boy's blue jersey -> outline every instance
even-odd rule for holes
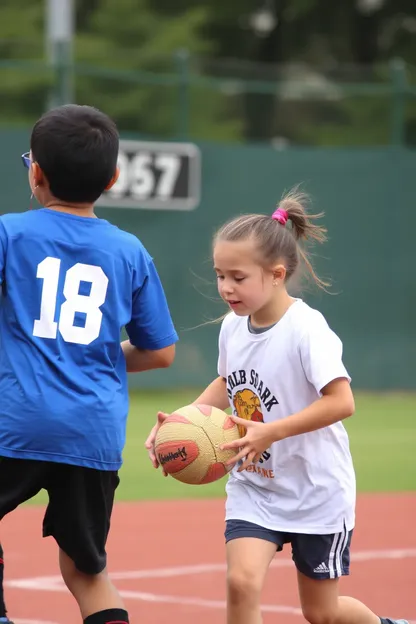
[[[124,445],[128,404],[126,363],[120,346],[121,330],[125,327],[131,342],[138,348],[156,350],[174,344],[177,339],[162,286],[151,258],[138,239],[101,219],[81,217],[46,209],[18,214],[8,214],[0,218],[0,456],[58,462],[105,470],[119,470]]]

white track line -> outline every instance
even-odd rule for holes
[[[226,606],[225,601],[204,599],[184,596],[183,597],[164,595],[122,590],[120,593],[122,598],[142,601],[147,602],[158,603],[175,604],[183,606],[192,606],[224,610]],[[262,605],[262,612],[281,613],[295,615],[303,615],[300,609],[295,607],[283,605]]]
[[[218,572],[224,572],[226,568],[225,564],[206,563],[202,564],[170,567],[162,568],[111,573],[111,577],[115,580],[130,580],[168,578]],[[121,590],[120,593],[123,598],[151,603],[173,604],[223,610],[225,606],[225,601],[206,599],[195,597],[164,595],[145,592],[126,590]],[[8,580],[4,585],[15,588],[36,591],[57,592],[68,592],[60,576],[46,576],[22,579]],[[410,558],[416,558],[416,549],[394,549],[390,550],[359,551],[352,554],[352,561],[363,562],[387,560],[398,560]],[[301,610],[296,607],[284,605],[267,605],[262,605],[263,612],[282,613],[289,615],[302,615]],[[287,558],[276,558],[270,566],[274,568],[281,568],[293,566],[292,560]],[[15,620],[15,624],[55,624],[57,623],[34,620]],[[409,623],[416,624],[416,620],[410,620]]]
[[[226,565],[223,563],[208,563],[202,564],[170,567],[153,569],[137,570],[111,573],[111,577],[115,580],[127,580],[161,578],[167,578],[226,571]],[[379,560],[398,560],[410,558],[416,558],[416,549],[395,549],[391,550],[369,551],[358,551],[352,554],[352,561],[361,562],[365,562]],[[5,583],[12,587],[18,587],[28,589],[41,589],[40,585],[48,586],[57,584],[62,585],[62,580],[60,576],[47,576],[43,577],[35,577],[27,579],[22,579],[10,580]],[[293,563],[291,559],[281,557],[274,559],[271,564],[271,568],[292,567]]]
[[[202,564],[145,570],[141,570],[126,572],[119,572],[111,573],[111,577],[115,580],[150,579],[151,578],[164,578],[208,573],[226,571],[226,563],[218,564]],[[416,549],[394,549],[396,550],[372,551],[359,551],[351,556],[352,561],[362,562],[378,560],[388,560],[412,558],[416,558]],[[291,567],[294,565],[292,559],[282,558],[275,558],[271,563],[271,568]]]
[[[14,618],[14,624],[57,624],[56,622],[52,622],[43,620],[33,619],[26,619]]]
[[[202,574],[225,571],[227,566],[223,563],[209,563],[205,564],[201,564],[150,569],[116,572],[110,574],[114,580],[127,580],[161,578],[168,578],[184,576],[192,576],[198,574]],[[53,576],[36,577],[10,580],[6,581],[5,585],[16,588],[51,591],[60,591],[65,589],[61,576],[55,575]],[[410,558],[416,558],[416,549],[391,549],[393,550],[358,551],[352,554],[352,560],[358,562],[366,562],[378,560],[398,560]],[[294,565],[291,559],[281,557],[274,559],[271,564],[272,568],[290,567]]]

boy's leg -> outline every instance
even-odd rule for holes
[[[292,544],[293,558],[297,568],[299,595],[304,618],[311,624],[390,624],[389,620],[383,620],[370,610],[365,604],[351,597],[339,596],[339,577],[349,574],[350,548],[352,533],[345,530],[341,533],[333,535],[292,535]],[[392,624],[396,621],[391,620]]]
[[[0,544],[0,624],[5,622],[11,624],[12,624],[7,616],[7,611],[5,603],[4,594],[4,555],[3,551],[2,544]]]
[[[35,496],[43,488],[43,480],[47,471],[47,465],[43,462],[39,462],[28,460],[23,460],[0,457],[0,520],[11,511],[24,502]],[[13,624],[8,620],[4,597],[4,558],[2,545],[0,543],[0,622],[7,622]]]
[[[227,624],[262,624],[260,605],[261,594],[268,569],[277,549],[281,549],[281,544],[276,542],[276,533],[254,524],[238,520],[229,520],[226,524],[225,536],[226,540],[227,568]]]
[[[6,618],[7,613],[4,598],[4,585],[3,587],[4,579],[4,555],[2,546],[0,543],[0,623],[2,618]]]
[[[120,596],[108,576],[106,568],[106,543],[109,531],[115,491],[119,482],[117,473],[55,463],[50,471],[47,489],[49,494],[49,503],[44,520],[44,536],[53,536],[60,547],[60,565],[63,578],[67,586],[77,601],[84,621],[88,624],[105,624],[109,622],[128,623],[128,616]]]
[[[127,613],[116,589],[109,579],[106,569],[99,573],[94,575],[81,573],[75,566],[74,561],[60,548],[59,557],[60,568],[64,580],[69,589],[77,601],[84,621],[90,624],[106,624],[109,622],[120,624],[128,621]]]

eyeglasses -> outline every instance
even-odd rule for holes
[[[29,169],[31,164],[30,152],[25,152],[27,153],[22,154],[21,159],[22,157],[22,161],[25,168]]]

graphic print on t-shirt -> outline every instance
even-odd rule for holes
[[[269,411],[272,406],[278,404],[277,400],[260,378],[256,371],[252,370],[247,374],[245,370],[241,370],[231,373],[227,378],[227,392],[232,401],[234,408],[234,414],[242,419],[255,422],[264,423],[262,401],[266,410]],[[274,474],[273,470],[268,470],[255,464],[251,464],[246,470],[250,472],[255,472],[266,478],[274,478]],[[262,464],[271,458],[270,451],[264,451],[259,461]],[[245,427],[239,426],[240,437],[245,436]],[[239,386],[243,387],[233,394],[233,391]],[[247,386],[250,384],[254,386],[256,390]]]
[[[263,415],[261,409],[261,403],[259,398],[255,392],[250,389],[246,388],[236,392],[233,398],[233,403],[237,416],[245,420],[248,420],[256,422],[264,422]],[[238,425],[239,431],[241,437],[243,437],[245,433],[245,427]]]

